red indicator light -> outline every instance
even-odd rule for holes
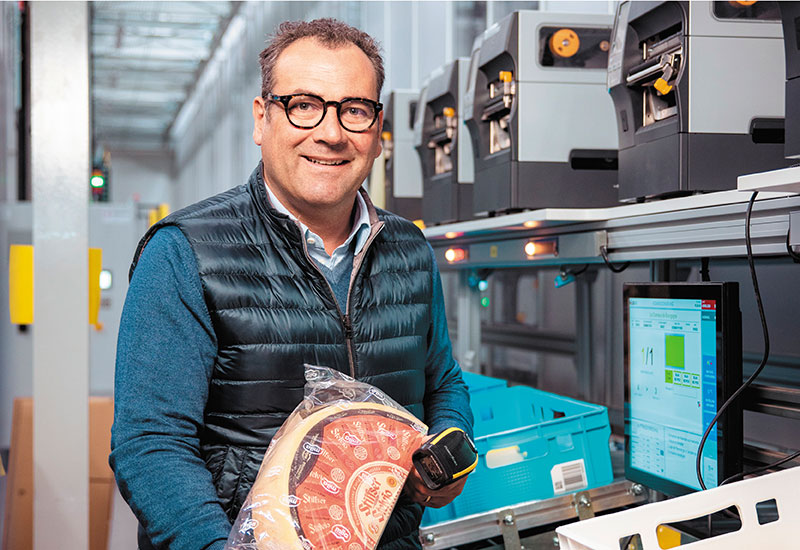
[[[466,259],[467,255],[465,250],[461,248],[449,248],[445,253],[445,259],[450,263],[454,263],[462,261]]]
[[[538,256],[557,256],[558,254],[556,241],[528,241],[524,247],[525,254],[530,258]]]

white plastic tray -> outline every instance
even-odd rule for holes
[[[620,540],[634,534],[640,534],[643,550],[660,550],[656,535],[656,529],[660,524],[677,522],[703,516],[731,506],[738,506],[742,526],[738,531],[679,546],[693,550],[729,550],[746,549],[797,550],[800,546],[800,466],[779,472],[625,511],[574,523],[556,528],[561,550],[620,550]],[[756,508],[756,503],[776,499],[779,518],[776,522],[759,525]]]

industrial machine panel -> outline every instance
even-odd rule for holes
[[[431,225],[472,219],[473,153],[464,119],[463,101],[466,90],[469,59],[460,58],[435,70],[429,77],[419,101],[418,114],[415,124],[415,145],[421,162],[423,178],[423,194],[422,217],[426,225]]]
[[[786,78],[785,91],[786,124],[785,133],[785,157],[795,159],[800,158],[800,2],[779,2],[783,25],[783,31],[785,55]]]
[[[616,203],[617,137],[615,127],[613,103],[608,95],[605,83],[611,31],[611,16],[594,14],[560,14],[532,11],[516,11],[484,32],[478,55],[474,56],[470,87],[474,92],[472,110],[467,115],[476,154],[474,205],[476,214],[553,207],[598,207]]]
[[[413,129],[419,95],[419,90],[392,90],[386,105],[383,124],[382,137],[385,160],[386,209],[414,221],[422,218],[422,175],[419,157],[414,149],[414,140]]]
[[[629,201],[735,188],[737,175],[787,166],[783,156],[783,78],[780,23],[770,2],[756,8],[743,2],[623,2],[618,6],[611,43],[607,83],[615,106],[620,148],[619,181],[619,200]],[[646,157],[647,171],[641,164]]]

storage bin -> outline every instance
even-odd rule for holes
[[[478,467],[469,477],[462,494],[447,506],[439,509],[426,508],[421,524],[425,526],[528,501],[538,500],[612,483],[613,477],[608,440],[611,432],[606,408],[524,386],[482,390],[471,395],[471,406],[475,420],[475,442],[479,455]]]
[[[798,524],[800,520],[800,500],[797,496],[797,488],[800,484],[800,466],[790,469],[628,510],[558,527],[556,531],[561,550],[619,550],[621,538],[624,542],[631,535],[640,534],[643,550],[660,550],[657,534],[657,526],[697,518],[735,505],[738,509],[742,524],[739,530],[707,539],[686,544],[679,547],[694,550],[767,549],[774,550],[794,550],[798,548]],[[760,524],[756,505],[774,500],[779,513],[776,521]]]
[[[462,377],[468,388],[469,394],[489,389],[502,388],[507,386],[507,382],[505,380],[465,371],[462,371]]]

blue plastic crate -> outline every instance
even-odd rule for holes
[[[480,391],[498,388],[502,388],[507,387],[507,383],[505,380],[465,371],[462,371],[462,377],[468,388],[470,394]]]
[[[471,406],[475,419],[475,442],[479,455],[478,467],[469,477],[462,494],[449,505],[440,509],[426,508],[421,525],[429,525],[524,502],[542,499],[608,484],[614,481],[608,441],[611,434],[606,407],[588,403],[523,386],[483,390],[471,395]]]

